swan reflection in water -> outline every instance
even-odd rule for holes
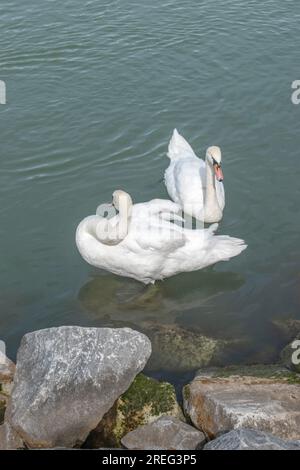
[[[81,287],[78,298],[84,314],[88,316],[95,326],[128,327],[144,332],[151,339],[153,348],[152,358],[147,367],[152,370],[189,370],[203,365],[203,356],[207,357],[207,352],[202,350],[209,344],[212,353],[218,341],[224,336],[230,347],[227,352],[231,354],[233,344],[235,349],[240,348],[242,332],[236,331],[232,340],[232,328],[228,328],[228,316],[224,315],[225,322],[220,319],[227,309],[212,309],[213,303],[219,298],[220,294],[229,295],[243,286],[244,280],[239,274],[230,272],[216,272],[210,269],[197,273],[189,273],[172,278],[162,283],[146,286],[134,281],[107,274],[97,275]],[[213,336],[218,329],[220,338],[205,340],[204,335]],[[180,349],[175,345],[180,341]],[[184,323],[186,316],[189,322]]]
[[[201,318],[206,316],[208,311],[215,330],[217,326],[215,322],[217,317],[221,317],[226,311],[230,302],[231,295],[242,287],[245,281],[240,274],[232,272],[217,272],[209,268],[195,273],[186,273],[153,285],[145,286],[135,281],[104,273],[96,275],[81,287],[78,296],[79,301],[86,314],[98,321],[123,322],[125,327],[127,323],[135,324],[137,327],[150,320],[164,324],[179,321],[184,324],[184,318],[193,312],[194,319],[197,325],[201,326]],[[224,298],[224,294],[227,298],[226,306],[220,297]],[[218,309],[213,307],[220,303]]]

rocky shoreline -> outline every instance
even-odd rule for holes
[[[203,362],[192,381],[183,388],[182,397],[183,406],[178,402],[173,385],[145,376],[143,371],[147,363],[151,364],[152,341],[160,341],[157,335],[150,339],[144,334],[129,328],[85,328],[74,325],[41,330],[26,334],[21,341],[17,356],[16,366],[5,356],[0,356],[0,449],[53,448],[94,448],[205,450],[224,449],[300,449],[300,380],[299,367],[290,363],[291,348],[288,344],[281,354],[281,363],[270,365],[215,367],[203,367]],[[294,325],[283,326],[295,333],[287,335],[288,343],[299,334]],[[174,343],[174,355],[178,345]],[[197,355],[193,352],[193,362]]]

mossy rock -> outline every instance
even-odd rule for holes
[[[11,382],[4,382],[0,383],[0,397],[2,396],[3,400],[5,398],[7,399],[11,394],[12,389],[13,385],[13,383]]]
[[[1,393],[0,395],[0,425],[2,424],[4,420],[4,416],[6,408],[6,400],[5,398],[1,396]]]
[[[158,381],[139,373],[130,387],[115,403],[108,413],[106,413],[96,429],[91,432],[84,445],[85,448],[116,447],[121,447],[121,438],[126,434],[141,425],[150,423],[164,415],[174,416],[184,421],[184,417],[181,409],[177,401],[174,387],[170,383]]]
[[[4,420],[4,416],[7,405],[7,402],[10,394],[11,386],[13,384],[7,383],[0,383],[0,425],[2,424]]]
[[[252,377],[264,379],[269,380],[280,383],[300,384],[300,375],[294,372],[289,370],[282,365],[274,364],[268,365],[242,365],[201,369],[197,371],[196,377],[222,378],[226,378],[234,376],[243,377]],[[183,393],[187,393],[186,391]]]
[[[200,367],[204,367],[210,365],[218,365],[226,362],[226,357],[236,350],[244,346],[244,340],[225,340],[211,337],[204,335],[197,331],[193,331],[176,325],[154,325],[142,331],[150,338],[152,345],[152,354],[147,366],[147,370],[155,370],[159,369],[181,371],[195,370]]]

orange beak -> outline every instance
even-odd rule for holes
[[[214,167],[216,177],[219,182],[222,182],[224,178],[222,170],[220,165],[219,164],[215,164]]]

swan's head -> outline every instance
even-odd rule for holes
[[[128,214],[133,204],[131,196],[129,194],[122,190],[115,190],[112,196],[112,203],[115,208],[119,211],[123,209],[125,212],[126,210]]]
[[[222,159],[221,150],[218,146],[212,146],[207,149],[206,156],[206,158],[210,164],[211,164],[214,169],[217,180],[221,182],[224,178],[221,166]]]

